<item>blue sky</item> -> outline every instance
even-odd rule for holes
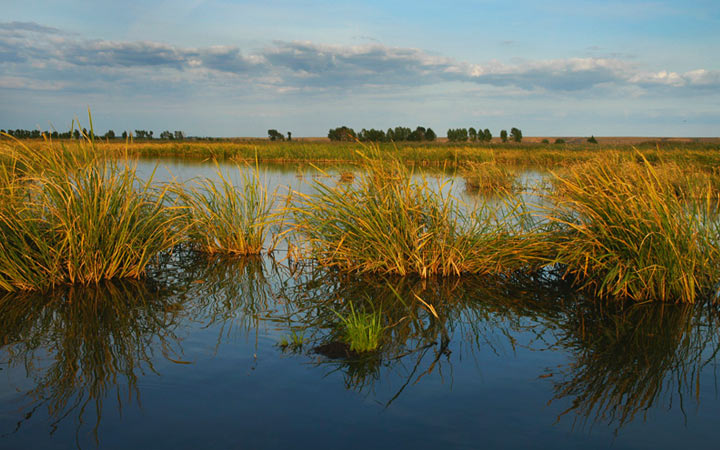
[[[270,127],[299,136],[323,136],[329,128],[344,125],[359,128],[426,125],[443,135],[449,127],[503,128],[518,127],[527,135],[719,136],[720,124],[720,2],[714,1],[421,1],[184,1],[22,1],[4,5],[0,28],[0,128],[67,128],[72,118],[91,108],[97,129],[183,130],[190,135],[235,136],[263,136]]]

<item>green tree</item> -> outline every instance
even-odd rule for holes
[[[500,137],[503,143],[506,143],[508,139],[508,135],[507,131],[503,129],[500,133]]]
[[[478,134],[475,128],[471,127],[468,130],[468,134],[469,140],[473,142],[477,141],[478,137]]]
[[[587,139],[587,142],[590,143],[594,144],[598,144],[598,142],[594,136],[593,134],[591,137]]]
[[[428,141],[435,141],[437,137],[436,133],[430,128],[427,128],[425,132],[425,139]]]
[[[492,138],[492,134],[489,129],[486,128],[483,132],[484,137],[483,135],[485,141],[487,142],[491,142]]]
[[[115,139],[115,133],[112,129],[110,130],[109,130],[105,133],[104,138],[109,139]]]
[[[270,129],[266,132],[268,133],[268,137],[270,141],[283,141],[284,139],[284,135],[276,130],[277,129]]]
[[[513,141],[519,143],[522,141],[522,133],[520,129],[513,127],[511,130],[510,136]]]

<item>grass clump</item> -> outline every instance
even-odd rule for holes
[[[201,251],[211,254],[248,255],[261,254],[270,223],[270,216],[274,196],[268,196],[267,190],[260,181],[258,168],[247,172],[240,171],[241,180],[239,188],[218,169],[219,182],[209,179],[198,181],[195,187],[178,186],[176,190],[182,203],[187,206],[185,218],[187,224],[189,241]]]
[[[380,311],[369,313],[356,310],[351,302],[348,315],[343,315],[336,313],[343,325],[344,340],[350,346],[350,351],[360,353],[374,351],[379,347],[383,329],[382,322],[382,315]]]
[[[469,191],[484,193],[510,193],[516,191],[519,187],[517,183],[515,174],[509,170],[503,165],[498,164],[493,160],[488,162],[478,163],[468,162],[463,172],[463,177],[465,178],[466,188]]]
[[[143,275],[147,264],[159,253],[172,247],[181,240],[182,231],[178,220],[177,207],[167,203],[167,192],[137,178],[134,168],[100,160],[88,159],[84,166],[70,168],[77,161],[74,156],[63,159],[68,150],[50,147],[61,155],[45,161],[29,170],[24,156],[18,156],[18,152],[3,151],[6,161],[0,168],[0,291],[43,290],[59,284],[92,283],[115,278],[137,278]],[[74,154],[92,154],[93,142],[78,142],[79,149]]]
[[[438,186],[431,186],[426,179],[417,177],[398,161],[385,162],[367,159],[354,184],[331,186],[315,180],[315,193],[308,195],[298,193],[291,209],[294,214],[295,231],[306,244],[307,251],[322,265],[349,272],[405,275],[414,274],[422,277],[507,272],[533,265],[542,265],[539,255],[545,251],[540,244],[545,235],[536,229],[531,232],[529,217],[518,200],[508,200],[499,206],[486,203],[471,210],[451,196],[448,182],[440,182]]]
[[[582,288],[590,290],[601,297],[624,298],[636,301],[649,301],[653,300],[692,303],[701,295],[709,295],[720,278],[720,249],[718,245],[718,198],[708,191],[703,198],[688,199],[678,195],[674,186],[646,161],[641,165],[635,165],[635,172],[617,171],[617,167],[599,164],[585,165],[571,170],[569,175],[559,180],[564,195],[556,199],[557,203],[549,215],[552,220],[565,226],[567,231],[565,238],[558,240],[558,261],[564,265],[567,276],[571,276]]]

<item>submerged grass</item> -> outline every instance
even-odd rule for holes
[[[698,297],[712,295],[720,278],[720,261],[718,207],[718,197],[707,188],[704,195],[690,198],[678,194],[676,187],[645,159],[643,164],[635,165],[635,172],[618,171],[616,166],[588,164],[571,170],[570,175],[558,179],[563,195],[556,198],[548,214],[551,220],[566,228],[565,236],[556,240],[558,248],[557,260],[565,266],[566,276],[572,277],[581,288],[590,290],[601,297],[622,298],[638,301],[662,301],[694,303]]]

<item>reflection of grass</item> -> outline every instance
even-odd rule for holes
[[[104,401],[109,394],[117,390],[118,403],[123,396],[119,394],[126,387],[128,397],[139,396],[137,381],[139,375],[153,371],[153,346],[159,343],[168,359],[175,360],[173,349],[177,342],[173,333],[178,315],[183,311],[176,303],[171,303],[160,298],[143,283],[129,280],[99,283],[92,286],[71,286],[56,289],[51,301],[44,295],[31,293],[6,295],[0,299],[0,315],[3,325],[0,329],[0,342],[4,342],[10,365],[25,366],[36,385],[26,394],[37,405],[46,405],[53,419],[53,426],[73,412],[77,413],[81,425],[85,414],[93,415],[97,418],[96,431],[102,417]]]
[[[672,307],[651,305],[635,306],[625,310],[587,305],[570,315],[561,326],[562,334],[560,341],[562,346],[572,352],[573,361],[553,377],[555,399],[571,398],[571,405],[562,415],[573,413],[584,421],[614,423],[619,429],[663,402],[670,406],[675,402],[672,397],[677,396],[680,404],[694,397],[698,401],[701,371],[709,364],[720,349],[717,332],[717,308],[699,308],[686,305]]]
[[[363,353],[376,350],[379,346],[383,328],[382,323],[382,315],[381,311],[369,313],[356,310],[351,302],[349,310],[345,315],[337,314],[343,324],[345,341],[349,344],[351,351]]]

